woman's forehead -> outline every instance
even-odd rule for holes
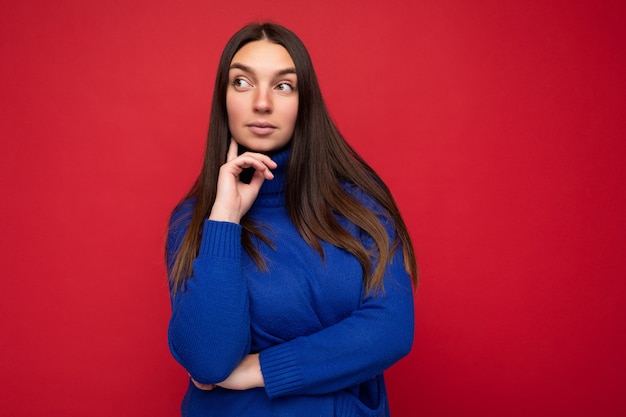
[[[296,68],[293,60],[287,50],[281,45],[265,40],[261,40],[248,43],[238,50],[233,57],[230,68],[242,66],[255,71],[264,69],[281,70],[288,68]]]

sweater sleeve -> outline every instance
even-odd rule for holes
[[[246,282],[242,274],[240,259],[242,250],[240,241],[241,227],[233,223],[207,221],[205,221],[199,253],[193,264],[193,275],[186,280],[185,287],[172,296],[172,312],[168,332],[168,341],[170,350],[174,358],[200,383],[210,384],[224,381],[249,351],[251,342],[250,329],[249,302]],[[173,219],[168,233],[167,254],[167,264],[170,269],[186,228],[176,227]]]
[[[322,394],[334,392],[362,383],[378,375],[410,352],[413,341],[414,323],[413,289],[410,277],[405,270],[402,248],[399,244],[391,261],[387,265],[383,281],[385,290],[364,296],[359,307],[344,319],[315,333],[297,338],[269,348],[260,352],[260,360],[267,394],[271,398],[300,394]],[[381,219],[392,239],[395,234],[393,225],[383,215]],[[361,195],[361,201],[376,212],[381,213],[376,204]]]

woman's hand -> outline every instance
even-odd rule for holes
[[[246,152],[241,155],[237,155],[238,146],[235,140],[231,138],[230,144],[227,156],[227,161],[220,169],[217,186],[216,198],[209,216],[209,220],[225,221],[239,223],[241,219],[253,204],[264,181],[275,178],[270,170],[276,168],[277,164],[268,156],[260,153]],[[242,183],[239,177],[245,168],[254,168],[255,172],[249,184]]]
[[[196,388],[207,391],[213,390],[217,386],[232,390],[245,390],[264,386],[264,381],[260,366],[259,358],[259,354],[248,354],[242,361],[233,371],[227,379],[217,384],[203,384],[195,380],[189,375]]]
[[[264,387],[264,381],[260,365],[259,354],[248,354],[242,361],[233,371],[227,379],[215,385],[232,390],[245,390],[260,387]]]

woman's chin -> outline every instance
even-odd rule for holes
[[[291,140],[286,141],[276,141],[269,138],[256,138],[248,140],[238,140],[233,137],[235,141],[239,146],[239,154],[248,151],[252,152],[256,152],[266,154],[273,154],[281,151],[286,148],[291,144]]]

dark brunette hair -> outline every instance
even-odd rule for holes
[[[309,245],[324,256],[320,241],[324,241],[347,250],[358,259],[363,269],[365,286],[368,292],[383,289],[384,270],[400,244],[402,248],[405,268],[417,284],[417,268],[410,236],[388,188],[374,171],[345,140],[331,119],[323,99],[309,54],[301,40],[291,31],[277,24],[266,23],[246,25],[228,41],[221,56],[217,72],[203,167],[196,181],[183,200],[196,199],[188,229],[179,248],[169,274],[171,286],[174,292],[182,288],[186,279],[192,274],[192,264],[198,253],[201,240],[200,232],[215,200],[219,170],[225,162],[230,138],[226,105],[226,94],[229,82],[229,69],[235,53],[249,42],[264,40],[281,45],[288,51],[295,65],[298,87],[298,111],[293,137],[290,142],[291,153],[287,168],[286,195],[286,208],[292,222]],[[253,235],[271,245],[269,240],[254,223],[245,216],[241,219],[243,247],[260,268],[265,269],[265,264],[254,243]],[[341,226],[334,215],[343,216],[371,238],[374,246],[365,245]],[[381,208],[380,213],[364,205],[349,188],[360,190]],[[394,233],[392,243],[384,224],[390,224]]]

